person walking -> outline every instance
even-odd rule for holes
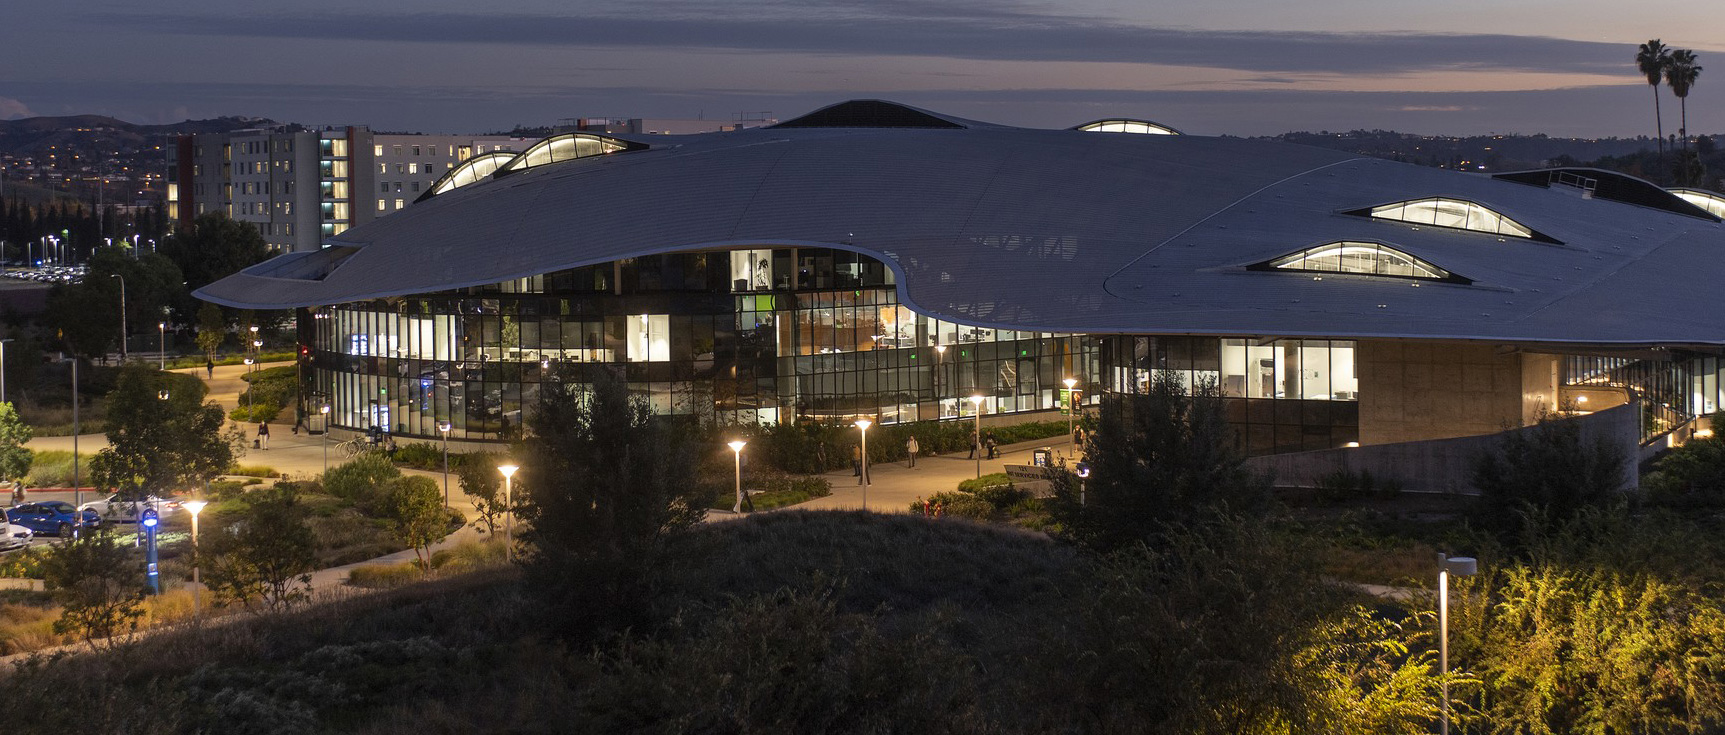
[[[860,485],[862,475],[861,464],[862,456],[860,446],[853,446],[852,456],[853,472],[853,476],[858,477]]]
[[[260,423],[257,430],[258,442],[262,450],[267,450],[268,446],[270,433],[267,421]]]
[[[206,364],[207,378],[213,379],[213,369],[215,366],[212,359],[207,359]]]
[[[976,459],[980,444],[980,440],[978,435],[975,431],[971,432],[970,452],[967,459],[972,460]]]
[[[907,467],[912,468],[916,467],[916,461],[919,450],[919,445],[914,435],[909,437],[906,446],[908,457],[908,463]]]
[[[985,441],[987,450],[986,459],[992,460],[997,458],[997,441],[991,431],[987,436]]]

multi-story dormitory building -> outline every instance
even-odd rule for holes
[[[403,209],[457,164],[484,153],[524,150],[532,141],[504,136],[439,135],[375,133],[363,127],[347,126],[317,128],[285,125],[226,133],[182,136],[168,150],[168,205],[170,218],[185,224],[203,212],[222,211],[234,219],[255,224],[273,249],[283,252],[318,250],[324,241],[348,229]]]

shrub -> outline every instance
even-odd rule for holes
[[[429,471],[440,471],[443,467],[444,452],[441,443],[415,442],[399,446],[390,459],[397,465]],[[460,466],[463,455],[452,452],[449,456],[449,464],[452,471]]]
[[[17,578],[44,579],[43,563],[48,552],[48,547],[40,546],[33,546],[0,558],[0,578]]]
[[[68,487],[72,480],[72,467],[73,457],[71,451],[57,450],[41,450],[33,452],[32,464],[26,479],[26,486],[39,488],[50,487]],[[80,454],[81,481],[87,481],[89,474],[88,463],[92,456],[88,454]]]
[[[940,492],[924,500],[913,502],[910,507],[911,513],[936,516],[950,516],[980,521],[992,520],[996,512],[996,507],[987,501],[968,493]]]
[[[238,407],[229,412],[228,416],[232,421],[240,423],[256,423],[277,421],[283,409],[281,405],[267,401],[261,401],[248,404],[243,402]]]
[[[962,492],[974,493],[985,488],[997,486],[1011,486],[1012,482],[1005,472],[985,474],[978,478],[965,479],[959,482],[958,490]]]
[[[400,470],[395,467],[386,456],[377,452],[364,452],[347,462],[329,471],[323,478],[323,484],[329,494],[364,505],[373,503],[381,488],[401,475]]]
[[[1678,508],[1717,509],[1725,505],[1725,422],[1716,417],[1714,425],[1718,427],[1714,438],[1694,439],[1683,446],[1673,450],[1658,462],[1654,472],[1645,477],[1642,486],[1650,503]]]
[[[350,570],[347,583],[352,586],[374,589],[387,589],[423,580],[425,576],[416,562],[402,562],[393,564],[369,564],[356,567]]]
[[[1402,487],[1400,481],[1393,478],[1379,478],[1364,470],[1356,473],[1343,469],[1338,469],[1317,479],[1315,488],[1318,501],[1328,503],[1342,503],[1371,498],[1390,498],[1400,494]]]
[[[1025,501],[1032,499],[1030,491],[1019,489],[1011,484],[986,487],[974,493],[977,498],[987,503],[998,511],[1004,512]]]
[[[1535,520],[1562,521],[1573,517],[1582,509],[1621,502],[1627,452],[1600,436],[1585,441],[1577,422],[1544,416],[1536,426],[1506,433],[1493,448],[1476,458],[1472,483],[1481,491],[1476,515],[1482,526],[1505,536],[1531,530],[1527,525]],[[1518,512],[1530,508],[1537,512],[1531,514]]]
[[[235,463],[228,466],[224,474],[228,475],[264,478],[274,478],[280,476],[273,467],[260,465],[243,465]]]
[[[442,573],[459,573],[506,565],[506,549],[504,544],[491,540],[479,540],[459,543],[439,550],[433,553],[431,560],[432,567]]]

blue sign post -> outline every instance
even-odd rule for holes
[[[143,511],[140,517],[140,524],[147,535],[146,547],[147,579],[152,594],[160,594],[156,532],[159,524],[159,515],[156,509],[148,508]]]

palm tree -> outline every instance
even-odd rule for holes
[[[1656,140],[1659,152],[1660,170],[1664,170],[1664,138],[1658,91],[1670,58],[1670,50],[1657,38],[1640,45],[1636,58],[1639,70],[1645,75],[1653,90],[1656,107],[1656,127],[1658,134]]]
[[[1674,94],[1680,101],[1682,108],[1682,120],[1680,124],[1679,134],[1685,151],[1687,151],[1686,99],[1691,88],[1696,82],[1702,67],[1695,63],[1697,58],[1692,50],[1674,49],[1665,68],[1665,77]]]

